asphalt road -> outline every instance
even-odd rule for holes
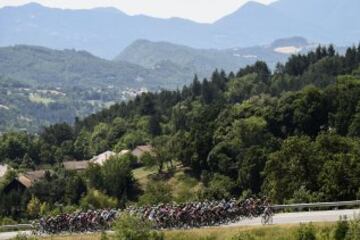
[[[31,231],[20,231],[18,232],[6,232],[0,233],[0,240],[8,240],[16,237],[17,235],[22,234],[29,236],[31,235]]]
[[[273,224],[279,225],[290,224],[296,224],[314,222],[336,222],[342,216],[347,216],[348,219],[352,219],[356,216],[360,216],[360,209],[353,209],[351,210],[343,210],[321,211],[314,211],[302,212],[288,213],[276,214],[273,218]],[[252,219],[248,219],[226,226],[252,226],[261,225],[261,218],[256,218]]]
[[[352,219],[356,216],[360,216],[360,209],[354,209],[350,210],[343,210],[321,211],[314,211],[304,212],[288,213],[276,214],[273,219],[273,224],[277,225],[292,224],[306,223],[313,222],[335,222],[339,220],[340,216],[347,216],[348,219]],[[253,219],[248,219],[232,224],[223,227],[246,226],[254,226],[261,225],[261,218],[255,218]],[[0,240],[8,240],[17,236],[17,234],[24,234],[29,235],[32,233],[28,231],[24,231],[22,232],[12,232],[0,233]]]

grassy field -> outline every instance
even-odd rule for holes
[[[294,238],[295,233],[299,227],[299,225],[282,225],[283,226],[249,227],[236,227],[210,228],[187,230],[165,231],[165,240],[233,240],[290,240]],[[43,238],[42,240],[100,240],[102,234],[90,234],[88,235],[82,235],[56,236]],[[314,224],[320,239],[329,232],[329,230],[335,225],[332,223],[320,223],[318,224]]]

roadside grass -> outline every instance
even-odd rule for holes
[[[165,240],[290,240],[294,239],[296,232],[299,228],[300,224],[296,224],[292,225],[283,225],[245,227],[224,227],[208,228],[185,230],[180,230],[164,231]],[[101,240],[101,234],[86,234],[84,235],[53,236],[49,237],[41,238],[43,240]],[[336,225],[335,223],[313,223],[319,239],[323,239],[322,236]]]

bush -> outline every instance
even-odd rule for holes
[[[316,231],[313,225],[311,223],[309,224],[301,224],[299,228],[296,232],[295,237],[296,240],[316,240]]]
[[[232,238],[232,240],[254,240],[256,239],[254,235],[253,234],[245,233],[241,233],[239,234],[235,237]]]
[[[232,191],[234,190],[235,186],[234,182],[229,177],[218,174],[215,174],[214,176],[209,183],[207,188],[204,191],[201,197],[201,199],[223,199],[230,198],[232,195]]]
[[[27,205],[27,213],[28,213],[30,217],[34,218],[38,217],[41,211],[41,203],[39,199],[34,196],[32,196],[32,197],[28,204]]]
[[[149,153],[144,153],[142,157],[141,155],[140,161],[145,167],[150,168],[156,166],[157,162],[157,161],[156,157],[153,156]]]
[[[334,239],[337,240],[344,240],[346,236],[349,229],[349,224],[347,220],[346,216],[343,217],[342,216],[338,222],[337,222],[334,233]]]
[[[25,235],[21,234],[18,235],[14,238],[11,240],[37,240],[37,238],[33,237],[29,237]]]
[[[100,240],[109,240],[109,238],[106,233],[107,232],[102,232],[101,235]]]
[[[110,197],[103,193],[97,190],[93,190],[88,191],[87,195],[80,200],[80,205],[84,208],[88,209],[89,208],[99,209],[108,208],[113,208],[117,207],[118,203],[117,199],[112,197]]]
[[[153,181],[147,184],[145,192],[140,198],[139,201],[140,205],[154,205],[160,203],[168,203],[172,201],[172,198],[171,189],[169,185],[163,182],[159,182]]]
[[[348,240],[360,240],[360,219],[359,217],[355,217],[355,219],[351,221],[350,220],[349,228],[346,235],[345,239]]]
[[[117,220],[114,227],[115,235],[114,239],[117,240],[164,240],[164,235],[161,233],[152,230],[152,226],[150,222],[142,221],[141,219],[128,215],[124,214]]]

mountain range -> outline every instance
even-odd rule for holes
[[[360,20],[360,0],[279,0],[271,4],[265,5],[254,2],[249,2],[233,13],[211,24],[202,24],[178,18],[162,19],[140,15],[130,16],[114,8],[97,8],[89,10],[68,10],[49,8],[33,3],[17,7],[5,7],[0,10],[0,46],[6,46],[20,44],[38,45],[58,49],[70,49],[85,50],[103,58],[112,59],[130,44],[139,39],[146,39],[152,41],[164,41],[196,48],[203,48],[225,49],[237,47],[246,47],[267,44],[275,39],[296,36],[303,36],[312,42],[331,43],[338,45],[350,45],[359,41],[360,31],[358,24]]]
[[[286,39],[279,39],[268,45],[243,48],[235,48],[219,50],[213,49],[198,49],[166,42],[154,42],[147,40],[137,40],[126,48],[113,60],[103,59],[85,51],[71,50],[57,50],[38,46],[20,45],[5,47],[0,47],[0,76],[20,81],[34,87],[71,88],[77,87],[84,88],[116,88],[122,91],[127,88],[139,89],[144,88],[155,91],[162,88],[171,89],[180,88],[191,81],[195,73],[201,78],[209,77],[215,69],[222,69],[227,72],[236,71],[242,67],[252,64],[258,60],[266,61],[272,69],[276,63],[286,61],[290,54],[307,51],[315,47],[300,36]]]
[[[308,43],[306,39],[299,37],[294,37],[285,39],[279,39],[270,44],[259,46],[255,46],[244,48],[216,49],[198,49],[167,42],[154,42],[147,40],[137,40],[122,51],[114,60],[117,62],[127,62],[139,65],[148,69],[156,69],[165,64],[174,64],[180,68],[185,69],[189,69],[192,73],[197,74],[202,78],[210,75],[214,69],[222,69],[227,72],[236,71],[240,68],[253,63],[258,60],[265,61],[273,69],[278,62],[285,62],[290,54],[305,52],[316,46],[316,45]]]

